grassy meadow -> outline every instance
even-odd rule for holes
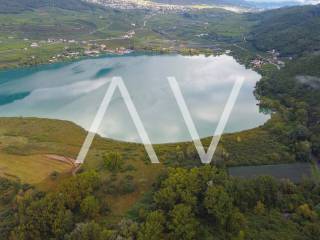
[[[70,122],[58,120],[31,118],[0,118],[0,169],[7,175],[14,176],[24,182],[34,183],[41,182],[45,174],[50,175],[51,171],[62,171],[70,169],[69,165],[50,159],[45,155],[52,154],[76,159],[78,153],[86,135],[85,130]],[[200,161],[194,148],[191,142],[167,144],[159,144],[154,146],[156,152],[161,162],[160,164],[151,164],[142,145],[140,144],[117,141],[96,136],[85,163],[82,167],[85,170],[94,169],[98,171],[104,172],[102,165],[103,159],[105,155],[111,152],[116,152],[120,154],[124,160],[129,172],[139,172],[143,175],[148,175],[146,169],[160,169],[167,166],[189,166],[200,165]],[[227,166],[250,165],[255,165],[271,163],[289,162],[293,160],[288,156],[287,159],[282,155],[288,150],[266,131],[262,128],[254,129],[232,134],[225,134],[222,138],[215,155],[214,161],[221,163]],[[38,166],[39,176],[34,176],[33,171],[27,172],[31,165]],[[207,138],[202,140],[206,147],[210,144],[211,138]],[[15,165],[19,165],[18,169],[26,169],[26,171],[15,171]],[[179,161],[177,161],[177,154],[181,156]],[[35,166],[30,168],[35,170]],[[41,172],[44,167],[45,171]]]

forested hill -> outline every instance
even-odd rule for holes
[[[319,123],[320,111],[320,56],[309,56],[296,59],[290,62],[283,69],[265,75],[257,84],[256,89],[256,93],[260,100],[260,106],[265,107],[277,112],[277,116],[272,118],[267,127],[275,134],[282,135],[281,139],[286,139],[284,144],[290,147],[296,155],[296,159],[300,161],[309,161],[312,155],[316,156],[316,159],[320,159],[320,127]]]
[[[312,52],[320,50],[320,5],[314,6],[292,7],[268,11],[257,14],[253,14],[249,15],[249,19],[259,22],[250,33],[247,39],[253,44],[253,46],[259,50],[264,51],[275,49],[279,50],[283,56],[300,55],[306,52]]]
[[[0,13],[18,13],[24,11],[31,10],[48,7],[54,7],[64,9],[79,11],[87,10],[91,9],[96,6],[91,4],[84,2],[80,0],[0,0]]]

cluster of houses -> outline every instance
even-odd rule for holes
[[[274,49],[273,50],[266,52],[268,53],[268,57],[266,58],[264,58],[259,55],[258,56],[257,58],[251,61],[251,65],[255,68],[260,68],[265,64],[271,64],[275,65],[279,69],[285,66],[285,62],[281,60],[280,59],[280,53]]]
[[[43,40],[42,40],[38,42],[32,42],[30,45],[31,48],[36,48],[40,46],[40,44],[44,44],[46,43],[50,44],[57,43],[65,43],[76,44],[81,43],[85,44],[87,42],[85,41],[79,42],[75,40],[71,39],[72,40],[63,39],[59,39],[49,38],[47,41]],[[28,41],[30,40],[26,38],[23,40]]]
[[[127,49],[123,47],[121,47],[113,49],[109,48],[104,44],[90,44],[91,47],[85,50],[83,54],[86,56],[98,56],[101,54],[108,53],[112,54],[116,54],[121,55],[131,53],[132,51],[131,49]]]
[[[266,63],[263,59],[257,58],[251,61],[251,65],[255,68],[260,68]]]
[[[106,46],[108,45],[102,44],[93,43],[88,43],[86,46],[84,51],[72,51],[70,48],[66,47],[64,52],[62,54],[58,54],[50,59],[49,62],[55,62],[59,60],[60,59],[75,59],[84,56],[96,57],[101,55],[110,53],[111,54],[116,54],[120,55],[127,54],[132,52],[132,50],[121,47],[115,49],[111,49]]]
[[[285,65],[285,63],[279,59],[280,53],[274,49],[270,51],[267,52],[271,55],[271,59],[269,59],[269,62],[277,65],[281,67],[284,67]]]
[[[165,11],[187,11],[193,8],[190,6],[180,5],[176,5],[160,3],[155,2],[151,1],[147,1],[127,0],[87,0],[87,1],[113,8],[118,9],[128,10],[133,9],[140,9],[158,11],[164,12]]]
[[[65,47],[63,52],[54,56],[49,59],[49,62],[52,63],[62,59],[72,59],[77,58],[83,56],[97,56],[108,53],[121,55],[130,53],[133,50],[122,47],[111,49],[113,48],[108,48],[106,44],[102,44],[91,41],[82,41],[62,39],[49,38],[47,41],[43,40],[36,42],[30,42],[30,48],[37,48],[41,46],[41,44],[53,44],[57,43],[74,44],[79,44],[79,48],[76,50],[72,50],[67,44]],[[125,39],[132,38],[135,33],[133,30],[126,33],[122,38]],[[24,41],[29,41],[29,39],[25,38]],[[36,59],[33,55],[31,59]],[[24,48],[24,50],[28,50],[28,48]]]

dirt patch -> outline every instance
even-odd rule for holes
[[[80,168],[81,164],[76,163],[76,160],[72,158],[59,155],[52,154],[48,154],[44,156],[48,157],[46,158],[53,160],[65,163],[71,166],[72,166],[72,170],[71,171],[73,175],[77,173],[77,172]]]
[[[76,160],[72,158],[67,157],[59,155],[51,154],[46,154],[45,156],[49,159],[58,161],[69,164],[70,165],[73,167],[75,167],[78,165],[75,162]]]

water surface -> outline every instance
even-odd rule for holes
[[[269,117],[259,112],[257,102],[253,95],[254,86],[260,78],[259,74],[239,64],[231,56],[207,57],[201,56],[189,57],[177,55],[166,55],[156,56],[140,55],[134,56],[108,57],[84,60],[72,63],[50,65],[27,69],[20,69],[0,72],[0,116],[31,116],[70,120],[87,129],[89,128],[108,86],[112,76],[122,76],[152,143],[172,142],[190,140],[190,136],[167,80],[167,76],[175,76],[179,84],[200,136],[204,137],[213,135],[216,126],[233,85],[237,77],[244,77],[245,81],[226,128],[224,132],[233,132],[251,128],[262,125]],[[116,91],[99,130],[99,134],[106,137],[120,140],[140,142],[139,136],[123,101],[118,91]]]
[[[271,176],[278,179],[288,179],[293,182],[298,183],[302,181],[303,179],[311,176],[311,169],[312,167],[310,163],[290,163],[286,164],[265,165],[259,166],[250,166],[230,167],[228,170],[230,175],[235,177],[248,178],[255,178],[261,176]]]

